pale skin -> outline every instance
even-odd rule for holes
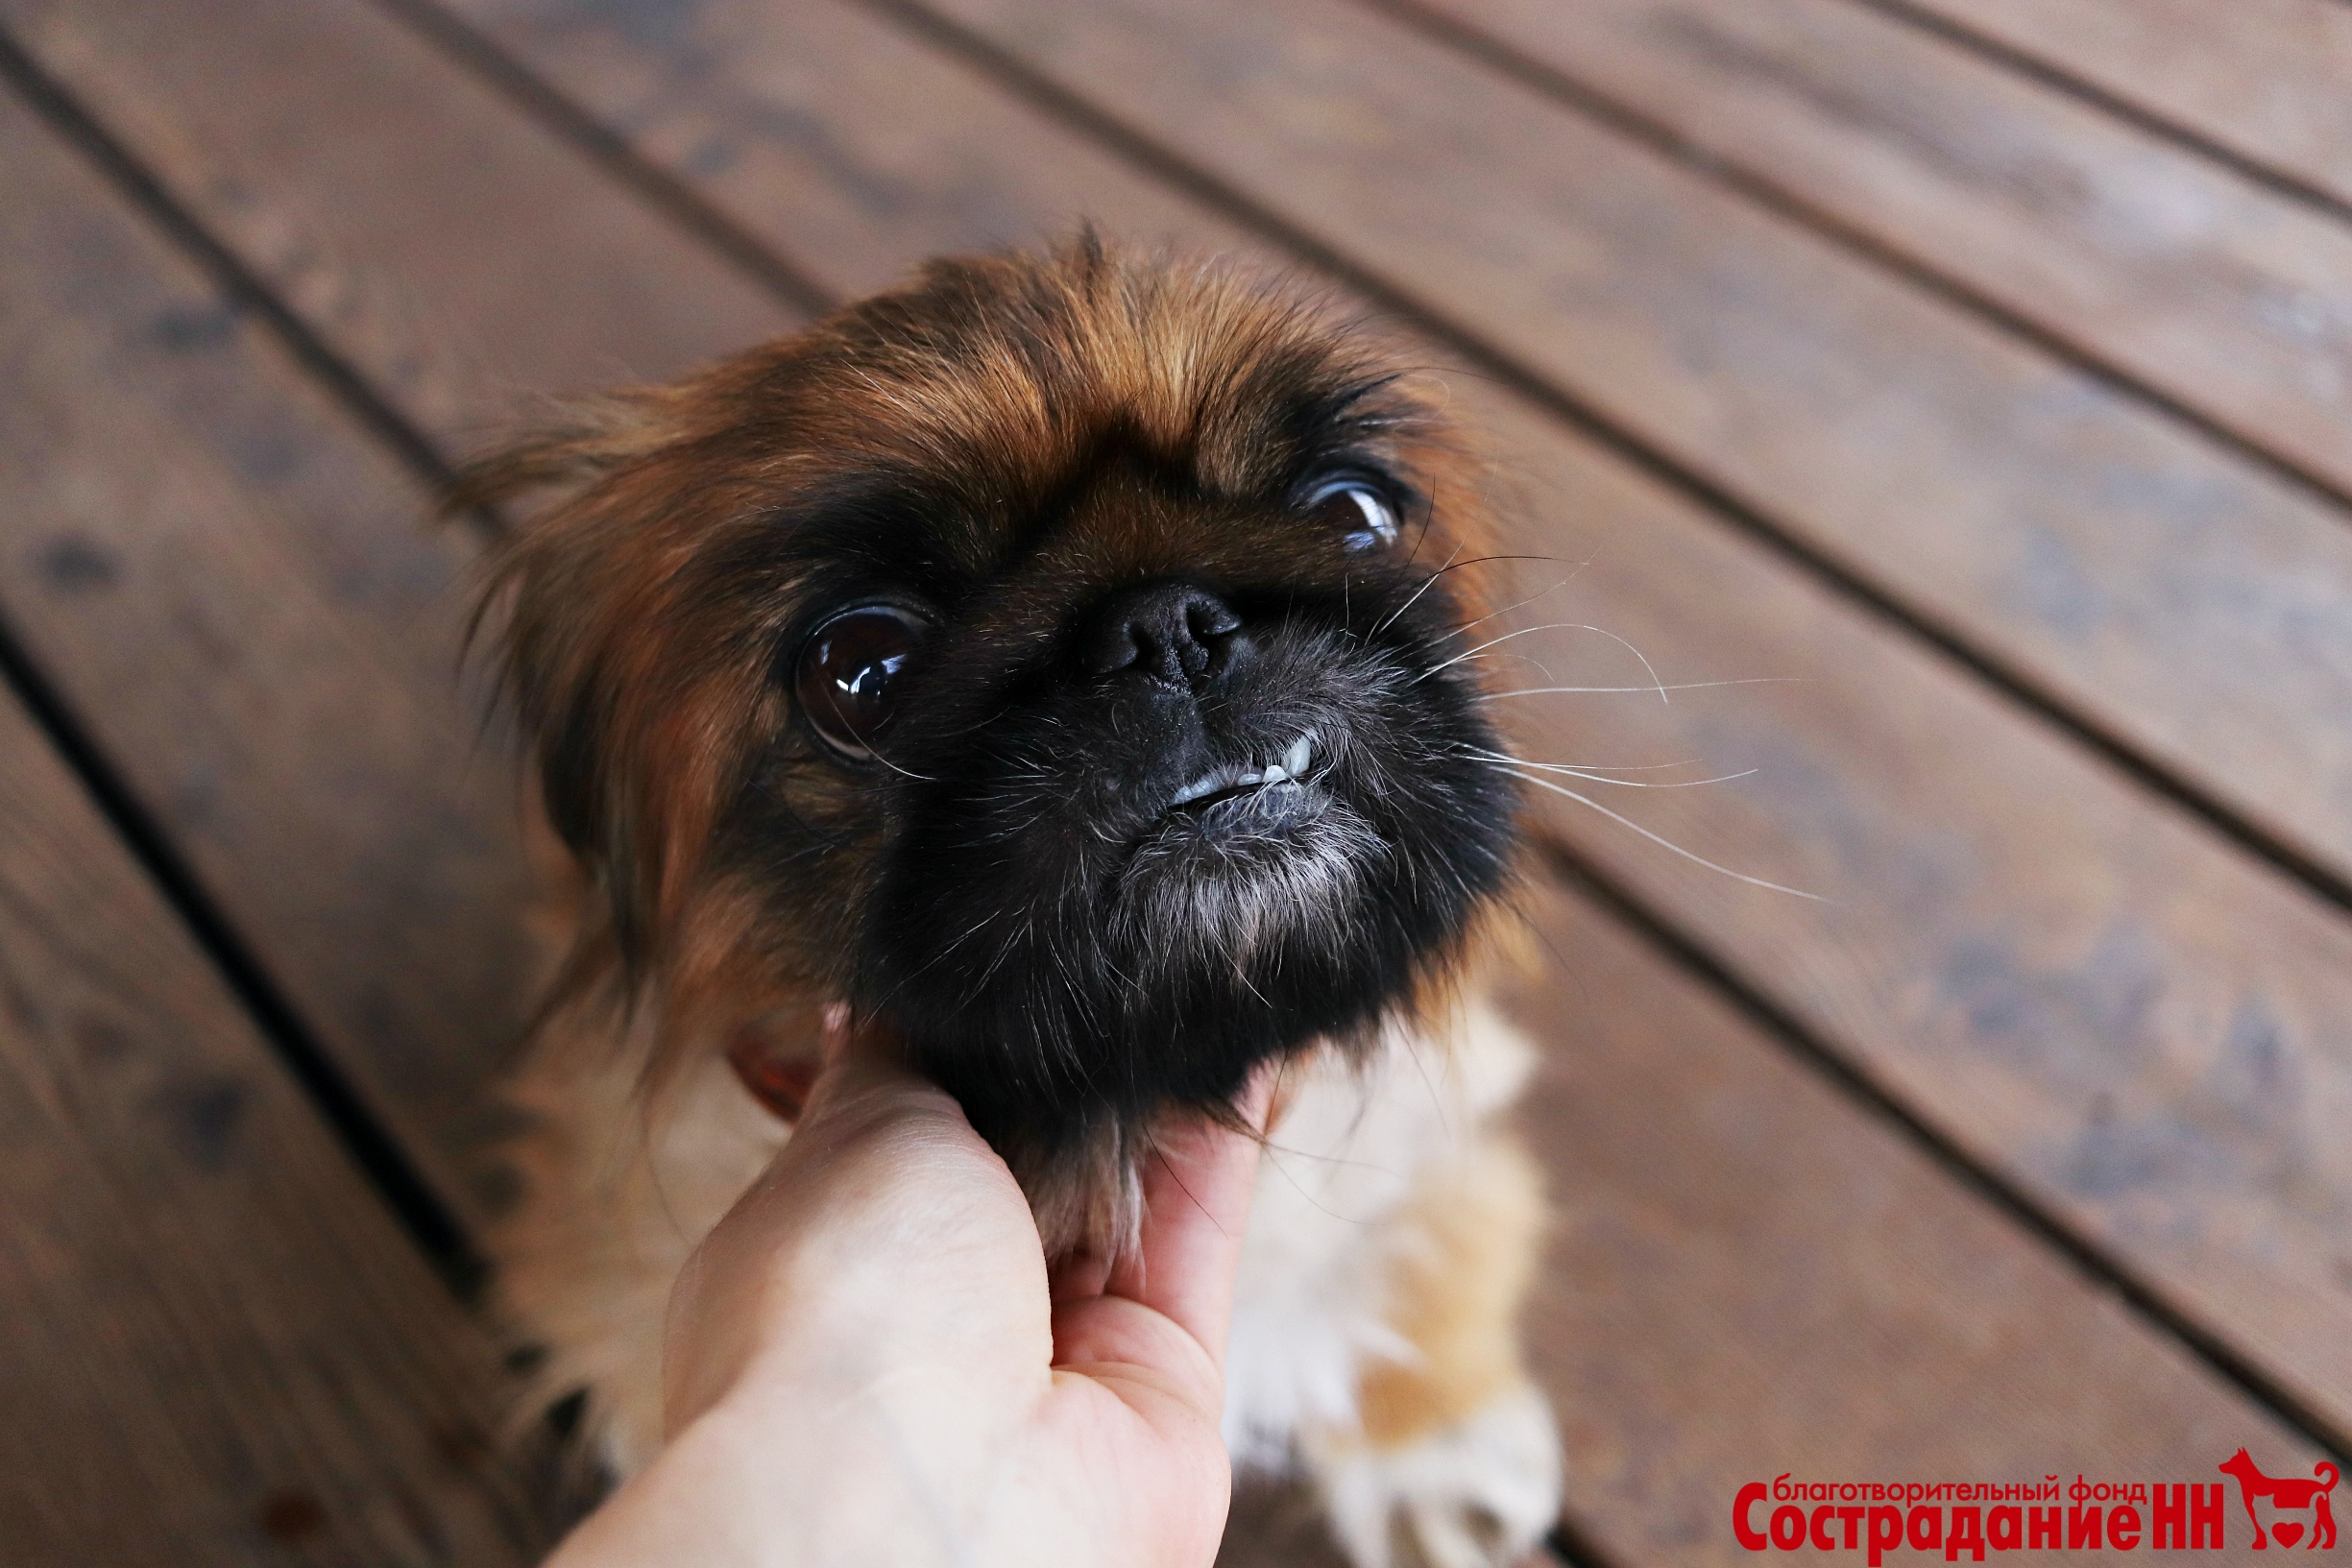
[[[945,1095],[904,1068],[886,1038],[837,1040],[793,1139],[691,1258],[670,1299],[663,1363],[668,1445],[562,1543],[550,1568],[888,1565],[1205,1568],[1214,1561],[1229,1501],[1230,1469],[1219,1432],[1224,1343],[1259,1146],[1246,1133],[1202,1123],[1166,1130],[1145,1172],[1146,1212],[1138,1249],[1113,1263],[1080,1258],[1050,1271],[1029,1208],[1009,1171]],[[1263,1124],[1265,1077],[1242,1106],[1249,1126]]]

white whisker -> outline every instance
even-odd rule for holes
[[[869,744],[866,749],[868,754],[892,771],[916,782],[939,782],[932,777],[914,773],[895,763],[878,749]]]
[[[1465,633],[1484,623],[1524,607],[1567,586],[1591,563],[1589,559],[1577,563],[1573,570],[1548,587],[1520,600],[1489,613],[1466,623],[1456,630]]]
[[[1582,794],[1540,777],[1510,770],[1523,782],[1567,798],[1591,809],[1678,856],[1733,880],[1763,889],[1783,893],[1812,902],[1827,902],[1821,896],[1741,873],[1698,856]]]
[[[1416,683],[1440,673],[1452,665],[1502,643],[1527,635],[1559,630],[1582,630],[1605,637],[1624,647],[1639,662],[1652,678],[1652,686],[1640,689],[1655,689],[1664,703],[1669,701],[1666,688],[1646,657],[1632,643],[1618,635],[1587,623],[1548,623],[1543,625],[1519,629],[1491,639],[1434,666],[1416,679]]]
[[[1753,775],[1759,770],[1752,768],[1732,774],[1691,781],[1637,781],[1609,777],[1610,773],[1638,770],[1630,768],[1602,771],[1563,764],[1535,762],[1495,754],[1471,752],[1465,754],[1489,762],[1509,767],[1524,767],[1595,783],[1640,788],[1674,788],[1694,787],[1734,781]],[[1661,764],[1670,766],[1684,764]]]
[[[1429,575],[1421,586],[1405,601],[1371,629],[1365,639],[1369,642],[1372,640],[1406,613],[1451,567],[1463,546],[1458,543],[1446,562]]]
[[[1648,764],[1577,764],[1560,763],[1539,764],[1512,755],[1472,748],[1458,748],[1457,754],[1470,756],[1479,760],[1514,765],[1571,767],[1596,773],[1612,774],[1665,770],[1699,765],[1699,759],[1689,759]]]
[[[1482,693],[1478,701],[1494,701],[1509,698],[1555,694],[1648,694],[1662,689],[1666,691],[1700,689],[1763,684],[1794,684],[1804,679],[1799,677],[1759,677],[1674,684],[1663,686],[1555,686]]]

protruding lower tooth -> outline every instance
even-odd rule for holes
[[[1289,776],[1295,779],[1302,778],[1312,763],[1312,748],[1309,736],[1302,735],[1289,748],[1282,760],[1282,767]]]
[[[1288,776],[1282,764],[1268,764],[1260,778],[1259,783],[1269,784],[1281,782]]]

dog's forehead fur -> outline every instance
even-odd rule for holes
[[[931,264],[911,285],[856,305],[799,339],[759,372],[713,440],[737,472],[765,475],[773,489],[738,517],[788,516],[788,539],[756,525],[702,557],[707,591],[757,582],[768,608],[786,601],[782,574],[810,567],[790,587],[805,611],[870,581],[917,589],[945,608],[982,582],[991,590],[947,635],[967,648],[997,646],[1040,635],[1091,596],[1126,581],[1187,572],[1234,581],[1343,573],[1346,564],[1269,551],[1269,526],[1307,478],[1342,468],[1379,475],[1409,504],[1452,452],[1380,336],[1297,285],[1205,260],[1170,265],[1079,244],[1055,255],[962,258]]]
[[[626,393],[582,406],[580,421],[478,465],[459,500],[494,499],[551,484],[592,486],[508,542],[496,574],[519,604],[508,637],[526,719],[542,698],[534,687],[607,658],[615,675],[667,686],[740,657],[821,590],[810,568],[907,579],[944,597],[1061,534],[1077,580],[1247,561],[1251,543],[1230,508],[1277,509],[1304,477],[1340,465],[1378,471],[1414,495],[1459,460],[1427,399],[1380,335],[1295,282],[1211,261],[1169,262],[1081,242],[1053,253],[954,258],[929,264],[913,281],[676,385]],[[635,628],[637,653],[593,645],[597,623]],[[736,607],[730,641],[709,610]],[[530,600],[564,607],[560,618],[534,617]]]
[[[1372,438],[1412,412],[1403,398],[1381,398],[1393,374],[1376,363],[1366,334],[1318,299],[1224,265],[1147,263],[1081,245],[1045,262],[1027,256],[968,258],[934,264],[909,286],[854,306],[802,339],[763,391],[774,398],[780,442],[830,464],[930,477],[954,476],[1006,527],[1051,505],[1057,492],[1112,447],[1184,474],[1207,495],[1242,498],[1277,489],[1334,437]]]

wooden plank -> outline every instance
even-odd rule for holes
[[[1729,1530],[1730,1503],[1748,1481],[2038,1481],[2045,1476],[2201,1481],[2241,1443],[2307,1471],[2316,1454],[2016,1228],[2006,1216],[1959,1190],[1890,1126],[1855,1115],[1850,1102],[1579,899],[1553,895],[1531,911],[1552,960],[1515,999],[1515,1011],[1548,1041],[1522,1120],[1544,1165],[1556,1210],[1553,1249],[1530,1313],[1530,1346],[1564,1420],[1569,1513],[1613,1562],[1753,1563]]]
[[[549,394],[668,375],[791,326],[800,317],[687,238],[404,29],[369,5],[207,8],[206,27],[171,4],[0,0],[0,26],[71,88],[303,319],[332,335],[422,431],[460,443]],[[613,328],[591,344],[575,324],[593,318]]]
[[[1648,763],[1701,758],[1708,775],[1756,773],[1716,788],[1631,791],[1562,781],[1701,856],[1824,896],[1818,905],[1733,881],[1563,801],[1561,825],[1589,856],[1961,1146],[2115,1255],[2342,1429],[2352,1423],[2352,1266],[2340,1218],[2352,1209],[2352,1152],[2329,1128],[2352,1103],[2352,932],[2340,915],[2259,870],[1937,660],[1896,642],[1812,583],[1771,573],[1682,500],[1564,442],[1535,420],[1497,407],[1488,421],[1516,458],[1529,517],[1576,519],[1574,558],[1591,560],[1568,591],[1541,601],[1548,616],[1598,625],[1638,648],[1667,683],[1763,674],[1781,683],[1675,693],[1672,702],[1569,696],[1522,700],[1521,754],[1561,762]],[[1523,685],[1640,685],[1644,667],[1558,642],[1536,651]]]
[[[2352,644],[2352,542],[2337,513],[2099,383],[1673,162],[1346,0],[1074,6],[1059,0],[941,0],[956,16],[1555,386],[2078,713],[2352,881],[2352,731],[2319,717],[2352,710],[2352,667],[2330,650]]]
[[[541,957],[526,938],[511,768],[454,675],[471,547],[459,532],[428,527],[426,494],[258,325],[16,104],[0,104],[0,291],[8,399],[0,403],[0,460],[13,502],[0,522],[0,606],[305,1021],[462,1213],[493,1213],[508,1189],[493,1147],[503,1122],[481,1090],[529,1006]],[[788,320],[769,301],[395,27],[352,7],[340,32],[207,9],[201,19],[115,5],[77,13],[14,6],[21,37],[125,88],[122,107],[316,322],[349,336],[415,422],[449,433],[506,409],[516,392],[665,372]],[[296,96],[290,104],[238,85],[255,59]],[[148,92],[149,70],[204,99]]]
[[[0,1556],[20,1568],[86,1563],[521,1564],[540,1543],[521,1491],[495,1455],[502,1377],[488,1348],[428,1272],[11,694],[0,694],[0,1184],[8,1194],[0,1243]]]
[[[0,197],[14,220],[0,228],[0,292],[7,300],[0,363],[13,394],[0,404],[0,456],[13,502],[0,521],[0,608],[289,997],[449,1195],[468,1198],[466,1146],[490,1130],[473,1100],[493,1053],[521,1020],[534,964],[515,919],[526,893],[502,759],[480,748],[451,678],[462,547],[421,525],[426,500],[415,478],[362,434],[249,321],[12,102],[0,102]]]
[[[1425,0],[1425,4],[1559,80],[1615,103],[1704,156],[1959,286],[2326,484],[2352,489],[2352,450],[2341,437],[2352,410],[2352,225],[1900,21],[1842,0]],[[2188,25],[2168,36],[2174,56],[2194,56],[2201,30]]]
[[[1464,378],[1456,396],[1489,410],[1524,479],[1530,525],[1558,556],[1596,563],[1542,610],[1630,637],[1674,680],[1769,674],[1795,684],[1679,695],[1670,707],[1605,697],[1525,720],[1532,755],[1564,761],[1647,762],[1694,756],[1761,777],[1714,789],[1610,799],[1700,854],[1831,895],[1826,909],[1742,888],[1593,817],[1560,819],[1588,854],[1972,1150],[2121,1256],[2341,1426],[2352,1411],[2342,1215],[2352,1204],[2352,1171],[2327,1120],[2351,1093],[2352,948],[2336,914],[2259,871],[2016,712],[1588,444]],[[1261,172],[1286,162],[1345,188],[1370,234],[1379,213],[1413,212],[1439,177],[1384,126],[1388,108],[1448,98],[1446,61],[1414,59],[1414,75],[1383,79],[1380,64],[1413,43],[1336,19],[1293,52],[1249,16],[1222,11],[1197,40],[1174,11],[1088,8],[1082,16],[1028,9],[1002,33],[1128,110],[1181,93],[1214,150]],[[752,5],[713,2],[660,37],[600,27],[583,7],[478,0],[468,11],[600,115],[624,111],[619,84],[701,62],[708,102],[740,97],[740,116],[789,120],[828,146],[996,145],[1023,111],[1002,103],[975,122],[953,119],[937,77],[900,74],[904,97],[826,93],[821,71],[765,93],[813,4],[784,24]],[[1460,229],[1413,223],[1419,259],[1460,241],[1443,299],[1501,317],[1509,266],[1536,274],[1566,254],[1592,294],[1622,285],[1609,251],[1521,234],[1491,262],[1475,256],[1481,214],[1464,213]],[[784,233],[824,170],[781,157],[684,174],[750,227]],[[2136,425],[2139,435],[2050,448],[2042,467],[2068,500],[2112,483],[2190,447]],[[2006,460],[1995,439],[2031,410],[1983,412],[1981,388],[1933,439],[1988,470]],[[1642,670],[1593,642],[1542,650],[1560,683],[1638,684]],[[1532,136],[1489,142],[1464,120],[1442,177],[1475,186]],[[1393,170],[1382,191],[1339,180],[1342,132]],[[1978,497],[1918,488],[1907,504],[1951,530]],[[1515,347],[1544,338],[1565,306],[1525,310],[1509,328]],[[2040,408],[2124,419],[2078,389]],[[1645,350],[1595,336],[1596,363],[1623,367]],[[1695,347],[1715,330],[1704,294],[1682,329]],[[2194,619],[2198,586],[2182,580],[2163,605]],[[1322,198],[1269,175],[1267,187],[1306,209]],[[1806,350],[1826,374],[1849,345],[1838,339]],[[2239,546],[2216,524],[2212,548],[2263,548],[2258,523]],[[1952,377],[1965,382],[1976,339],[1960,335]],[[2270,1104],[2258,1087],[2272,1074],[2298,1087]],[[1670,229],[1682,220],[1671,206],[1641,220]]]
[[[1903,5],[1967,28],[2337,202],[2352,203],[2352,15],[2339,0],[2235,0],[2224,6],[2194,0],[2071,0],[2059,6],[2034,0],[1903,0]]]
[[[1863,951],[1863,962],[1850,963],[1840,951],[1841,933],[1804,924],[1769,942],[1751,937],[1743,954],[1764,960],[1763,974],[1806,979],[1808,972],[1831,969],[1839,986],[1829,1013],[1839,1041],[1911,1031],[1919,1015],[1952,1011],[1950,1000],[1903,994],[1915,975],[1938,976],[1948,929],[1971,919],[1996,934],[2016,933],[2026,948],[2041,952],[2042,932],[2061,923],[2127,915],[2153,886],[2202,890],[2212,882],[2203,874],[2217,859],[2209,848],[2149,814],[2145,804],[2038,737],[2017,740],[2018,723],[1936,666],[1898,654],[1894,701],[1919,710],[1908,716],[1879,712],[1840,678],[1843,700],[1809,710],[1801,705],[1747,716],[1782,756],[1807,764],[1775,794],[1758,797],[1736,826],[1751,842],[1740,847],[1767,870],[1778,856],[1796,866],[1817,852],[1840,878],[1886,880],[1886,898],[1934,895],[1947,905],[1942,925],[1925,921],[1920,938],[1907,949],[1894,938]],[[1705,628],[1758,583],[1775,588],[1775,570],[1740,546],[1718,542],[1684,509],[1631,483],[1605,460],[1546,429],[1527,438],[1539,451],[1564,450],[1593,468],[1589,495],[1568,493],[1573,506],[1622,519],[1622,529],[1596,529],[1644,593],[1667,597],[1663,615],[1685,628]],[[939,166],[952,166],[951,149],[970,145],[1051,145],[1051,127],[1016,107],[963,89],[992,105],[986,117],[967,122],[929,111],[958,102],[940,82],[958,73],[934,60],[928,73],[912,69],[893,76],[905,96],[785,106],[812,117],[805,138],[829,145],[853,145],[838,119],[864,116],[865,134],[919,168],[935,149]],[[1718,653],[1739,671],[1759,667],[1802,670],[1822,637],[1831,644],[1822,666],[1871,664],[1888,657],[1870,627],[1829,600],[1779,586],[1770,616],[1784,623],[1778,637],[1760,637],[1744,624],[1732,628],[1719,644],[1685,655],[1694,674],[1722,673]],[[1865,792],[1863,804],[1842,817],[1804,797],[1859,759],[1903,755],[1913,727],[1952,731],[1944,751],[1930,754],[1925,766],[1941,771],[1932,782],[1899,776]],[[783,228],[803,192],[761,183],[768,171],[804,166],[748,144],[708,181],[748,222]],[[2039,805],[2031,789],[2054,784],[2059,790],[2087,789],[2090,816],[2107,834],[2089,850],[2069,852],[2062,831],[2000,855],[2007,822],[2029,819]],[[2279,917],[2276,890],[2246,894],[2265,885],[2235,871],[2236,882],[2223,881],[2210,918],[2217,923],[2244,920],[2257,947],[2286,932],[2290,949],[2316,922],[2311,912],[2289,900],[2289,914]],[[2150,966],[2178,965],[2189,992],[2227,982],[2234,954],[2207,964],[2196,956],[2194,929],[2184,938],[2177,919],[2149,957]],[[1998,1021],[2001,1003],[2019,994],[2030,1004],[2035,983],[2064,1000],[2069,975],[2025,975],[2012,985],[2000,974],[1972,973],[1971,1018]],[[729,48],[704,57],[731,63],[712,68],[754,71],[776,43],[749,17],[707,8],[703,14],[724,29]],[[2157,863],[2122,884],[2106,860],[2153,819]],[[1679,527],[1713,547],[1693,546],[1701,563],[1735,562],[1679,600],[1672,597],[1685,544]],[[2020,744],[2037,759],[2046,752],[2062,760],[2054,778],[2049,764],[2027,772],[2025,793],[2002,785],[2003,763]],[[1668,877],[1650,885],[1663,888],[1674,907],[1720,903],[1722,883],[1679,891]],[[2166,1022],[2152,1034],[2156,1048],[2194,1047],[2207,1041],[2192,1022],[2187,1026]],[[1672,738],[1708,740],[1721,714],[1686,698],[1673,712],[1694,713],[1694,730]],[[2170,1081],[2159,1058],[2117,1078],[2124,1089],[2165,1088]],[[1918,1053],[1929,1080],[1953,1029],[1946,1016]],[[2059,1016],[2049,1039],[2049,1054],[2058,1056],[2084,1038],[2083,1026]],[[1899,907],[1891,920],[1881,904],[1856,924],[1893,924],[1899,938],[1911,916]],[[1058,167],[1048,162],[1025,178],[1039,188],[1080,189],[1057,181]],[[927,217],[912,221],[929,245],[952,223]],[[1105,165],[1097,154],[1072,157],[1070,167],[1079,178]],[[2303,996],[2293,962],[2281,956],[2289,995]],[[2306,1043],[2299,1035],[2286,1043],[2286,1054],[2301,1071]],[[2168,1102],[2155,1094],[2132,1106],[2194,1103],[2185,1092]],[[2226,1139],[2209,1148],[2224,1166],[2235,1156]],[[2025,860],[2036,874],[2012,882],[2012,860]],[[1032,144],[996,143],[1019,125]],[[672,39],[681,52],[693,47],[696,36],[686,30]],[[1836,857],[1842,845],[1857,852],[1844,870]],[[2259,1213],[2263,1200],[2259,1193],[2239,1206]],[[1618,721],[1591,724],[1595,734],[1607,734]],[[1941,872],[1947,885],[1939,890],[1926,872]],[[752,92],[748,108],[774,108]],[[1759,816],[1768,830],[1758,837],[1751,826]],[[1753,914],[1717,922],[1734,928]],[[1786,910],[1775,907],[1766,918],[1778,922]],[[2193,849],[2175,853],[2174,842],[2185,839]],[[594,338],[594,324],[582,324],[582,335]],[[2191,1157],[2207,1149],[2191,1139]],[[1745,1332],[1726,1322],[1725,1333]]]
[[[915,263],[934,254],[1055,240],[1088,218],[1124,238],[1249,249],[1249,235],[1164,187],[1137,178],[1127,162],[1006,98],[997,85],[954,63],[867,10],[825,1],[764,13],[740,5],[695,12],[661,29],[634,26],[592,6],[528,1],[449,7],[575,100],[645,157],[710,197],[777,252],[796,256],[813,280],[844,300],[891,284]]]

